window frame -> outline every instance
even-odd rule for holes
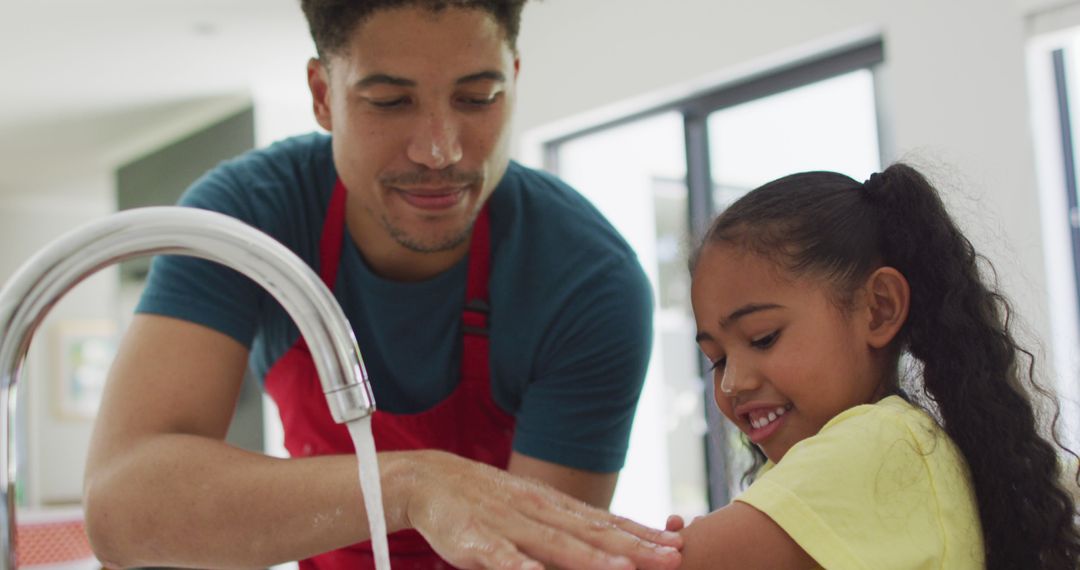
[[[688,217],[691,242],[699,241],[716,213],[714,206],[707,119],[714,112],[860,70],[869,70],[873,78],[878,140],[881,163],[885,165],[887,130],[883,118],[879,84],[881,66],[885,60],[884,43],[881,37],[875,36],[826,50],[726,82],[687,96],[671,100],[578,129],[566,132],[541,141],[543,169],[559,175],[559,153],[562,145],[579,138],[672,111],[680,113],[683,118],[687,166]],[[701,441],[704,445],[709,508],[714,509],[729,504],[738,486],[738,475],[732,473],[731,450],[727,449],[726,425],[723,417],[713,404],[712,382],[705,382],[705,403],[707,430]],[[703,379],[710,365],[703,356],[698,358],[699,372]]]
[[[1080,284],[1080,207],[1078,195],[1075,147],[1073,138],[1072,115],[1069,98],[1067,54],[1065,48],[1056,48],[1049,53],[1053,72],[1053,86],[1057,115],[1058,130],[1060,137],[1060,150],[1062,158],[1062,173],[1063,179],[1062,190],[1065,194],[1067,209],[1065,213],[1067,224],[1069,228],[1071,257],[1073,267],[1074,283]],[[1080,287],[1074,287],[1077,305],[1080,308]],[[1076,314],[1077,327],[1080,328],[1080,314]]]

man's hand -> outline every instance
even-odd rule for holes
[[[391,527],[406,526],[417,529],[438,553],[453,565],[466,569],[542,569],[544,563],[564,568],[585,569],[674,569],[680,564],[682,539],[678,534],[656,530],[590,506],[539,482],[514,476],[492,467],[442,452],[428,451],[412,456],[416,459],[399,464],[404,470],[384,474],[384,488],[402,486],[390,492],[400,492],[409,498],[398,512],[388,512]]]

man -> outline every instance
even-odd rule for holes
[[[519,64],[515,44],[523,0],[304,0],[303,5],[320,56],[307,66],[317,121],[332,134],[293,138],[222,165],[192,186],[181,203],[233,214],[285,243],[320,272],[355,328],[379,408],[373,420],[388,526],[395,568],[540,568],[539,562],[574,568],[668,568],[678,564],[680,539],[607,514],[647,361],[651,321],[649,288],[630,249],[585,200],[557,180],[508,161],[509,125]],[[351,444],[326,411],[310,357],[289,318],[266,293],[235,273],[199,260],[171,257],[157,260],[146,293],[113,367],[88,460],[85,496],[88,527],[97,554],[109,564],[239,567],[302,559],[308,568],[369,567],[368,529]],[[222,443],[248,358],[280,408],[292,460],[247,453]]]

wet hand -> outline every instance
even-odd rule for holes
[[[403,512],[409,526],[419,531],[442,557],[455,566],[465,569],[501,569],[542,570],[546,564],[569,569],[610,570],[663,570],[677,568],[681,561],[682,537],[675,533],[655,530],[588,505],[539,482],[513,476],[503,471],[447,453],[426,451],[417,454],[408,476],[408,500]]]

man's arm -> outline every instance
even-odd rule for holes
[[[86,472],[84,496],[88,530],[97,555],[104,561],[118,566],[165,565],[216,567],[263,566],[309,556],[367,535],[366,520],[361,514],[362,501],[356,480],[355,459],[342,456],[287,461],[241,450],[222,442],[234,409],[247,359],[247,349],[230,337],[199,325],[164,317],[141,315],[134,318],[111,370],[92,441]]]
[[[164,317],[141,315],[135,317],[112,368],[94,434],[86,471],[84,498],[88,530],[97,556],[112,566],[255,567],[303,558],[369,538],[354,457],[344,455],[282,460],[240,450],[222,442],[233,412],[247,358],[247,349],[232,338],[202,326]],[[672,568],[679,556],[643,547],[643,539],[678,545],[681,539],[665,536],[572,499],[543,485],[439,451],[379,453],[379,465],[389,530],[412,527],[424,534],[440,554],[456,565],[468,568],[526,568],[532,559],[580,568]],[[619,561],[607,553],[629,557]]]
[[[568,495],[600,509],[609,508],[618,478],[618,473],[597,473],[564,466],[534,458],[513,451],[507,470],[512,474],[541,481]]]

